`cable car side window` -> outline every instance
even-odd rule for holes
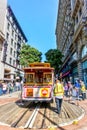
[[[33,83],[34,81],[34,74],[30,73],[32,74],[26,74],[26,83]]]

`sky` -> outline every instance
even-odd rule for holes
[[[44,63],[45,59],[45,53],[50,49],[56,49],[56,37],[55,33],[56,27],[57,18],[58,8],[58,0],[8,0],[8,3],[11,7],[14,13],[16,18],[22,29],[25,35],[28,40],[27,44],[28,43],[31,46],[39,50],[43,54],[42,56],[42,60]]]

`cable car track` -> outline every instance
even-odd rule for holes
[[[27,122],[24,127],[25,128],[32,128],[36,117],[40,107],[40,105],[37,105],[35,109]]]

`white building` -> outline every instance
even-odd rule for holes
[[[3,49],[3,45],[5,38],[5,29],[6,15],[7,1],[8,0],[0,0],[0,79],[2,79],[3,78],[4,70],[2,70],[3,63],[2,63]]]
[[[10,79],[14,80],[12,79],[16,78],[16,76],[20,76],[24,73],[23,72],[21,68],[20,61],[19,63],[19,58],[20,50],[23,43],[24,45],[27,41],[27,39],[25,35],[22,30],[22,29],[19,24],[10,6],[7,6],[6,9],[7,10],[3,9],[6,11],[5,16],[5,24],[3,25],[4,27],[4,39],[5,39],[2,45],[3,46],[2,51],[3,52],[1,56],[0,71],[0,79],[8,80]],[[1,9],[3,7],[1,6],[0,6]],[[4,0],[2,1],[7,1],[5,0]],[[1,11],[0,13],[1,15]],[[1,0],[0,1],[1,3]]]

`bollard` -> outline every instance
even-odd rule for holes
[[[78,125],[78,120],[74,120],[73,123],[74,125]]]
[[[47,129],[50,130],[57,130],[57,127],[53,126],[51,126]]]

